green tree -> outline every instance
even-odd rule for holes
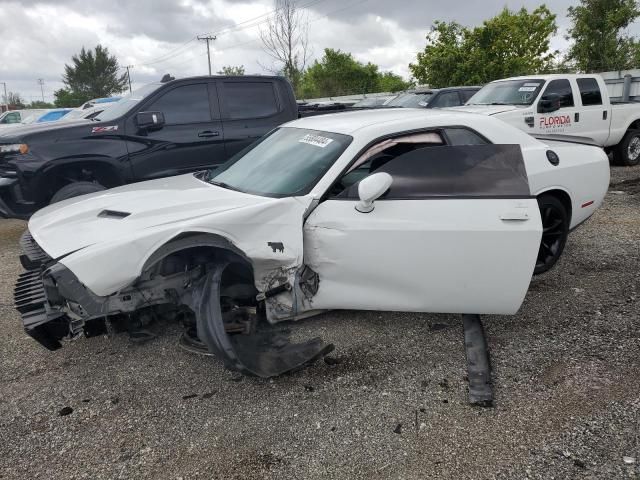
[[[220,75],[235,76],[241,76],[245,75],[245,70],[244,66],[240,65],[241,66],[223,66],[221,71],[216,72]]]
[[[577,69],[583,72],[587,72],[621,70],[637,66],[639,49],[638,43],[623,31],[640,16],[640,12],[636,0],[580,0],[580,5],[568,8],[568,16],[573,23],[566,38],[573,41],[567,56],[569,60],[574,62]]]
[[[44,102],[40,100],[38,101],[32,101],[28,106],[28,108],[35,109],[48,109],[53,108],[56,106],[55,105],[49,102]]]
[[[320,61],[316,60],[305,72],[302,81],[301,92],[303,97],[312,97],[335,96],[357,93],[368,93],[377,91],[378,67],[370,63],[364,65],[353,58],[352,54],[333,49],[325,48],[324,55]]]
[[[469,52],[465,51],[471,31],[456,22],[446,22],[436,21],[430,32],[426,36],[427,44],[422,52],[417,53],[417,62],[409,64],[409,68],[416,80],[420,83],[436,87],[442,87],[450,85],[460,85],[473,84],[475,80],[467,77],[468,60],[467,56]]]
[[[78,55],[72,56],[72,65],[65,65],[65,72],[62,78],[65,88],[56,92],[61,94],[65,100],[72,101],[65,106],[77,106],[93,98],[107,97],[124,91],[127,85],[127,74],[118,75],[118,63],[115,56],[110,56],[107,48],[97,44],[94,50],[87,50],[83,47]],[[59,98],[56,94],[56,104],[60,103]]]
[[[436,87],[479,84],[506,77],[547,71],[552,68],[558,51],[550,51],[550,40],[557,30],[555,16],[544,4],[530,12],[525,7],[516,12],[505,8],[496,16],[486,21],[480,26],[471,29],[454,22],[435,22],[433,28],[427,35],[427,44],[422,52],[418,53],[416,62],[409,65],[412,75],[421,83]]]
[[[62,88],[54,92],[54,102],[55,106],[59,108],[66,107],[77,107],[81,105],[91,98],[97,98],[93,97],[87,98],[86,95],[75,92],[71,92],[70,90]]]
[[[377,65],[359,62],[353,58],[352,54],[338,50],[326,48],[322,59],[316,61],[306,71],[303,75],[298,93],[302,97],[308,98],[388,91],[396,91],[406,89],[409,84],[400,77],[390,72],[380,73]]]
[[[405,90],[412,87],[414,85],[410,82],[406,81],[400,76],[392,72],[385,72],[378,75],[378,86],[377,90],[380,92],[396,92]]]

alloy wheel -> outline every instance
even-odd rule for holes
[[[554,205],[550,204],[546,204],[541,207],[542,224],[543,228],[542,237],[536,263],[536,269],[542,268],[547,265],[551,265],[557,261],[557,257],[562,253],[564,239],[566,230],[564,213]]]

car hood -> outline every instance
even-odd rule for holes
[[[521,107],[513,105],[464,105],[462,106],[449,108],[452,110],[461,111],[471,113],[475,113],[483,115],[494,115],[502,113],[509,112],[520,109]]]
[[[39,123],[25,124],[10,124],[3,128],[0,128],[0,142],[4,142],[8,139],[21,138],[28,135],[45,131],[50,131],[75,127],[94,123],[90,120],[82,119],[71,121],[56,121]],[[102,124],[95,123],[96,127]]]
[[[224,231],[233,231],[232,223],[236,217],[228,213],[233,210],[256,210],[263,211],[263,207],[281,202],[285,199],[256,196],[215,186],[198,179],[192,174],[178,176],[132,184],[63,201],[44,208],[32,216],[29,222],[29,230],[42,249],[53,258],[59,258],[92,245],[106,243],[141,234],[146,229],[169,227],[177,223],[196,222],[206,216],[206,224],[212,224]],[[224,221],[216,222],[216,216],[220,216],[225,211]]]

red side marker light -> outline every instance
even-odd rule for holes
[[[593,204],[595,202],[593,201],[589,201],[587,202],[583,204],[582,204],[581,208],[585,208]]]

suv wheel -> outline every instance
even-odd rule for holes
[[[60,201],[79,196],[91,193],[93,193],[105,190],[105,187],[97,183],[84,181],[80,181],[78,182],[74,182],[63,187],[54,194],[50,201],[50,204],[56,203]]]

